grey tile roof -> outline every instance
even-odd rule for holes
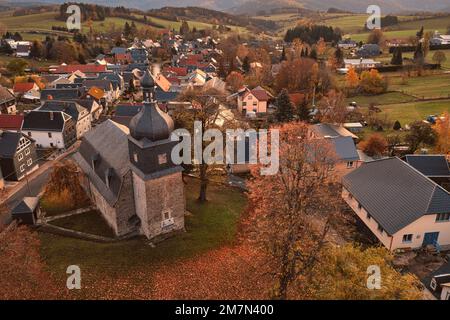
[[[346,161],[355,161],[360,160],[359,154],[358,153],[354,142],[352,138],[349,136],[344,137],[340,136],[340,137],[333,138],[329,138],[327,139],[331,144],[333,146],[337,156],[338,156],[339,160]]]
[[[38,110],[47,111],[62,111],[68,114],[76,121],[88,115],[90,113],[87,109],[76,102],[72,101],[61,101],[49,100],[44,103]]]
[[[389,158],[365,163],[360,167],[343,177],[343,185],[363,207],[383,228],[388,234],[392,235],[424,215],[431,214],[450,212],[450,194],[438,185],[408,164],[398,158]]]
[[[447,176],[450,177],[450,169],[447,161],[445,155],[405,155],[405,161],[412,166],[425,175],[429,177]]]
[[[55,100],[62,100],[77,99],[81,97],[83,93],[83,92],[82,88],[62,88],[60,89],[45,89],[41,91],[41,101],[46,100],[48,100],[48,96],[50,96]]]
[[[136,115],[143,107],[142,103],[137,105],[117,105],[115,111],[114,115],[116,116],[123,117],[132,117]]]
[[[124,175],[130,171],[129,163],[128,138],[129,129],[110,120],[106,120],[84,136],[78,152],[73,156],[84,172],[88,175],[90,180],[111,206],[113,206],[118,198],[122,184]],[[111,177],[109,187],[106,184],[106,177],[109,173]],[[91,166],[95,160],[95,169]]]

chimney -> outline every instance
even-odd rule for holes
[[[51,95],[47,95],[47,100],[53,100],[53,96]]]
[[[50,120],[53,121],[54,119],[54,115],[53,111],[51,111],[49,112],[50,118]]]

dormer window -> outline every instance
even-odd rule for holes
[[[93,169],[94,171],[97,165],[98,165],[99,159],[99,155],[98,153],[94,155],[93,155],[91,159],[92,170]]]
[[[158,162],[160,165],[168,163],[167,162],[167,154],[165,153],[163,154],[159,154],[158,157]]]
[[[133,158],[134,162],[136,162],[137,164],[138,160],[138,155],[135,151],[133,154]]]

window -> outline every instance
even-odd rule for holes
[[[256,106],[257,104],[257,102],[255,100],[253,103],[253,106]]]
[[[440,213],[438,214],[437,214],[436,218],[436,222],[445,222],[450,221],[450,213]]]
[[[433,278],[430,283],[430,287],[434,290],[436,290],[437,286],[437,284],[435,278]]]
[[[362,208],[362,206],[359,202],[358,204],[358,209],[361,210]]]
[[[51,138],[52,138],[52,133],[50,132],[48,132],[48,137]]]
[[[31,158],[27,160],[27,165],[30,166],[32,165],[33,161]]]
[[[366,216],[369,221],[371,218],[371,216],[368,212]]]
[[[138,155],[135,151],[133,154],[133,158],[134,162],[138,162]]]
[[[403,237],[402,242],[404,243],[408,243],[412,242],[413,234],[407,234],[403,235]]]
[[[32,136],[31,132],[28,132],[28,136],[31,137]]]
[[[159,154],[158,157],[158,161],[160,165],[168,163],[167,162],[167,154],[163,153],[165,154]]]
[[[244,101],[243,103],[242,101],[242,105],[245,106],[248,104]]]
[[[20,167],[20,172],[21,172],[25,171],[25,166],[23,163]]]
[[[29,155],[30,154],[30,150],[28,147],[25,151],[25,155]]]
[[[23,155],[24,154],[20,153],[18,155],[18,161],[21,161],[23,159]]]
[[[165,211],[164,213],[163,211],[163,220],[167,220],[171,218],[171,215],[169,211]]]
[[[354,165],[353,161],[349,161],[348,163],[347,161],[347,168],[353,168],[353,163]]]

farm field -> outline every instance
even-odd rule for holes
[[[23,34],[25,40],[43,39],[47,34],[66,35],[70,33],[51,30],[52,26],[65,27],[67,23],[55,19],[57,12],[44,12],[46,13],[33,14],[22,16],[11,16],[11,13],[7,14],[3,13],[1,17],[2,23],[6,26],[9,31],[17,31]],[[117,17],[109,17],[102,21],[92,21],[92,30],[100,32],[106,32],[112,29],[122,29],[126,22],[131,23],[131,20]],[[148,17],[148,19],[161,26],[167,29],[179,29],[182,22],[165,20],[160,18]],[[212,24],[205,23],[197,21],[187,21],[191,29],[195,27],[197,30],[212,28]],[[233,30],[239,32],[245,32],[246,28],[234,26],[228,26]],[[136,25],[139,29],[147,25],[140,22],[135,22]],[[82,24],[82,32],[87,32],[89,29],[86,24]]]
[[[433,98],[450,97],[450,74],[445,73],[445,74],[430,75],[418,77],[408,78],[406,80],[406,84],[401,83],[402,79],[400,77],[390,78],[390,82],[389,89],[392,90],[403,92],[409,95],[415,96],[419,98]]]
[[[376,105],[382,105],[395,104],[414,101],[415,99],[414,97],[400,92],[388,92],[383,94],[374,96],[369,96],[361,95],[347,98],[345,103],[357,102],[358,106],[367,107],[372,103]]]

